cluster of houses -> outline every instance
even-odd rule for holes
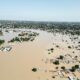
[[[80,60],[79,60],[80,59],[80,56],[78,55],[73,57],[72,55],[69,54],[64,55],[63,57],[60,58],[60,57],[57,57],[53,59],[50,59],[50,63],[52,63],[57,66],[57,69],[54,70],[49,70],[49,72],[52,72],[53,73],[53,78],[56,78],[57,76],[61,78],[67,78],[68,80],[80,80],[75,73],[75,72],[77,72],[78,74],[80,74]],[[72,65],[74,65],[74,64],[78,64],[77,67],[76,71],[74,70],[75,69]],[[56,64],[54,63],[55,61],[59,61],[59,64],[56,63]],[[73,71],[70,70],[71,68],[74,68]],[[64,65],[61,65],[63,63]],[[69,65],[69,67],[67,65]],[[61,68],[61,66],[63,67]],[[70,69],[69,67],[71,67]],[[71,66],[70,65],[71,65]],[[63,66],[64,66],[64,67]]]
[[[69,70],[64,70],[66,71],[62,70],[60,70],[52,71],[54,70],[50,70],[48,71],[54,75],[51,77],[55,79],[57,77],[62,78],[59,80],[63,80],[65,77],[65,80],[80,80],[79,78],[77,78],[75,74],[70,72]]]

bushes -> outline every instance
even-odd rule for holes
[[[78,69],[79,69],[79,65],[74,65],[76,66],[71,66],[73,67],[69,70],[72,72],[75,72],[77,68]]]
[[[73,66],[70,70],[71,72],[75,72],[76,70],[77,69]]]
[[[48,48],[48,51],[53,52],[54,48],[50,48],[49,50]]]
[[[25,33],[18,34],[18,36],[14,38],[7,42],[13,42],[17,41],[15,42],[27,41],[33,41],[37,35],[38,35],[40,34],[33,32],[34,33],[29,32],[31,33],[27,33],[23,32]]]
[[[32,71],[35,72],[37,71],[37,68],[33,68]]]
[[[16,42],[14,41],[20,42],[20,39],[17,37],[14,38],[8,42]]]
[[[31,39],[26,37],[25,38],[21,38],[23,37],[19,38],[22,40],[20,41],[29,41]]]
[[[2,45],[5,41],[4,40],[0,40],[0,45]]]
[[[53,51],[55,49],[52,48],[49,50]]]
[[[63,60],[64,56],[60,55],[59,59]]]
[[[75,68],[78,69],[79,67],[79,65],[75,65]]]
[[[71,46],[68,46],[69,49],[71,49]]]
[[[59,61],[57,60],[53,62],[53,64],[58,65],[59,65]]]
[[[3,33],[1,29],[0,31],[0,35],[3,35]]]
[[[16,36],[14,40],[17,41],[21,42],[19,41],[21,40],[17,37]]]
[[[57,48],[59,48],[59,45],[56,45]]]
[[[63,66],[62,65],[61,69],[65,70],[65,67]]]

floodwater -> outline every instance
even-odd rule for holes
[[[62,39],[66,39],[68,40],[71,45],[72,43],[70,41],[69,36],[66,36],[66,38],[65,37],[65,35],[58,34],[54,34],[43,31],[37,30],[30,30],[32,31],[40,33],[33,42],[29,42],[17,43],[13,43],[16,45],[12,45],[12,50],[9,52],[0,52],[0,80],[54,80],[51,78],[52,74],[45,70],[53,69],[55,67],[50,64],[48,64],[44,63],[45,60],[52,57],[60,54],[60,53],[64,54],[62,53],[66,54],[66,51],[71,52],[71,50],[69,51],[66,49],[67,45],[68,44],[64,44],[64,41],[63,43]],[[5,34],[4,32],[4,36],[0,37],[1,38],[5,39],[7,41],[12,38],[18,35],[19,31],[18,33],[7,33]],[[52,47],[53,47],[56,49],[53,54],[49,55],[47,53],[47,49],[51,48]],[[61,50],[57,49],[55,47],[53,44],[53,43],[61,46]],[[35,67],[39,69],[37,72],[32,72],[32,70],[31,69]],[[62,79],[65,80],[67,79]],[[59,80],[58,78],[57,80]]]
[[[37,37],[36,37],[35,41],[31,42],[16,43],[14,46],[12,46],[13,49],[9,52],[0,52],[0,80],[38,80],[36,79],[40,76],[37,76],[37,73],[34,73],[30,70],[34,67],[42,67],[40,66],[44,67],[44,63],[40,60],[44,57],[45,57],[44,53],[46,49],[46,48],[51,42],[51,37],[50,35],[52,34],[47,35],[49,34],[45,34],[48,32],[40,31],[42,32],[38,31],[36,32],[42,33]],[[5,34],[4,32],[4,36],[0,37],[1,38],[6,40],[7,41],[16,36],[18,35],[15,33],[7,33]],[[44,75],[46,76],[45,73]],[[38,74],[40,74],[39,72]]]

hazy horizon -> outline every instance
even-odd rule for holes
[[[12,20],[27,21],[45,21],[60,22],[80,22],[80,10],[79,12],[80,4],[80,0],[65,0],[67,1],[61,0],[12,0],[14,1],[10,0],[1,0],[0,3],[0,20]]]

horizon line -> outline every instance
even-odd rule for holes
[[[67,24],[67,22],[71,23],[75,23],[80,22],[80,21],[54,21],[42,20],[20,20],[12,19],[14,20],[10,19],[0,19],[0,21],[12,21],[25,22],[66,22]]]

